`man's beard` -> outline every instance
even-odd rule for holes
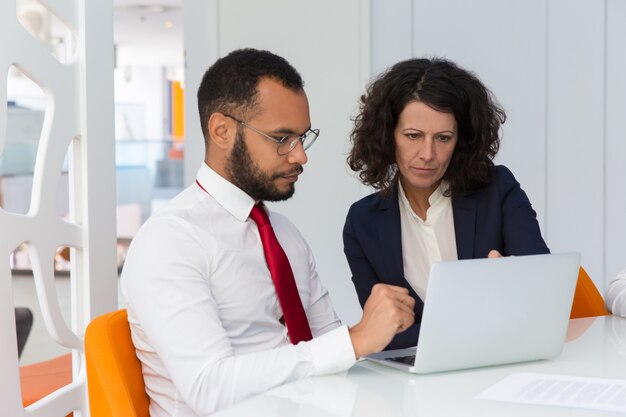
[[[234,146],[226,162],[226,170],[233,183],[256,201],[282,201],[290,198],[295,193],[295,185],[292,183],[286,191],[280,191],[273,181],[281,177],[294,175],[303,172],[303,167],[299,165],[289,171],[276,173],[269,175],[261,171],[257,163],[251,159],[242,131],[238,131]]]

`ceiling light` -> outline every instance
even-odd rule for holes
[[[166,12],[169,8],[167,6],[155,4],[134,4],[136,5],[131,5],[124,7],[124,11],[143,14],[158,14]]]

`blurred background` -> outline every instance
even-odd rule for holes
[[[600,290],[626,265],[626,164],[622,163],[626,150],[626,25],[626,2],[615,0],[438,0],[354,0],[309,2],[302,0],[206,0],[114,0],[114,71],[117,220],[117,263],[121,271],[128,246],[139,227],[157,208],[192,182],[205,153],[194,97],[202,74],[215,59],[241,46],[267,49],[285,57],[302,73],[310,103],[313,127],[321,129],[321,136],[309,152],[309,161],[292,200],[271,205],[273,209],[287,214],[306,237],[316,257],[320,276],[329,290],[341,319],[350,324],[359,319],[360,311],[343,254],[341,231],[350,204],[373,191],[359,184],[344,162],[350,146],[348,138],[358,99],[371,78],[399,60],[415,56],[442,56],[476,73],[493,92],[507,112],[501,150],[496,161],[511,168],[536,209],[542,231],[553,252],[580,251],[583,264]],[[24,73],[12,66],[7,81],[7,141],[0,157],[0,206],[8,212],[27,214],[31,205],[32,177],[45,115],[51,108],[42,90]],[[20,360],[22,365],[46,359],[66,351],[51,340],[40,320],[27,249],[23,244],[11,254],[15,305],[33,309],[33,330]],[[42,41],[61,63],[76,46],[71,31],[38,0],[17,0],[19,21],[32,36]],[[68,250],[60,246],[55,257],[57,294],[69,322]],[[69,192],[65,175],[59,187],[58,213],[67,216]]]

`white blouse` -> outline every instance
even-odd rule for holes
[[[427,211],[426,220],[422,220],[412,209],[401,184],[399,184],[399,202],[401,223],[402,245],[404,274],[406,279],[423,301],[426,294],[430,269],[434,262],[458,260],[451,198],[443,195],[446,185],[443,181],[429,198],[430,206]]]

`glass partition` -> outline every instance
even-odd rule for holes
[[[183,190],[183,161],[178,150],[174,148],[174,142],[170,140],[134,140],[116,140],[116,176],[118,259],[118,267],[122,266],[128,246],[141,224],[163,203]],[[26,214],[30,207],[32,180],[39,140],[25,140],[17,135],[7,135],[7,141],[0,157],[0,206],[3,210],[20,214]],[[67,175],[63,175],[59,189],[59,215],[68,216],[69,187]],[[27,255],[23,257],[18,247],[11,258],[12,269],[30,271],[30,266]],[[67,270],[67,252],[60,248],[55,260],[55,268],[59,271]],[[41,117],[41,124],[44,116],[33,110],[33,124]]]

